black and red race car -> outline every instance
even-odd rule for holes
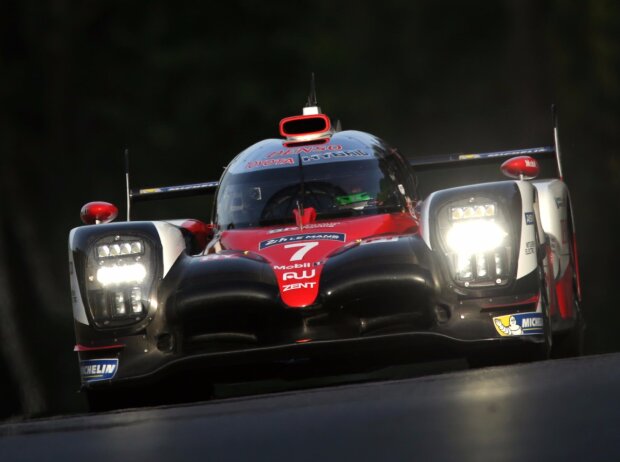
[[[431,353],[436,348],[449,348],[474,360],[515,350],[529,358],[544,358],[560,347],[564,353],[579,354],[583,336],[576,241],[569,193],[561,178],[560,160],[557,147],[409,159],[377,137],[361,131],[339,130],[317,106],[308,106],[301,115],[283,119],[280,124],[281,139],[267,139],[250,146],[233,159],[218,182],[135,190],[128,189],[128,221],[111,223],[117,213],[116,206],[101,202],[88,203],[81,211],[86,225],[72,229],[69,240],[70,276],[78,355],[83,386],[91,396],[164,376],[180,369],[207,368],[213,364],[254,364],[308,357],[375,355],[385,349]],[[129,221],[129,204],[137,201],[215,192],[215,203],[211,224],[195,220]],[[536,179],[547,162],[552,166],[545,179]],[[510,178],[492,178],[501,171]]]

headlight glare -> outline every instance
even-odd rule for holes
[[[112,285],[119,285],[125,283],[141,283],[145,278],[147,274],[145,266],[140,263],[133,263],[135,264],[103,266],[97,270],[97,281],[105,287]]]
[[[103,236],[86,251],[87,259],[85,279],[90,314],[96,327],[110,329],[128,327],[143,322],[152,308],[158,306],[155,294],[158,278],[161,273],[161,261],[155,241],[147,234],[132,230],[131,235],[111,234]]]
[[[447,233],[446,238],[447,245],[453,252],[461,254],[470,255],[487,252],[493,250],[502,245],[505,238],[508,235],[505,230],[493,221],[483,220],[473,220],[454,223]]]

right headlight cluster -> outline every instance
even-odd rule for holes
[[[151,302],[150,295],[157,268],[157,259],[154,254],[152,247],[146,239],[129,236],[114,235],[102,238],[93,245],[88,257],[86,272],[87,295],[92,317],[96,325],[100,327],[121,327],[137,323],[146,317]]]
[[[497,203],[484,198],[471,198],[463,203],[456,203],[443,207],[440,212],[439,225],[445,252],[448,258],[452,276],[460,286],[471,287],[498,285],[506,282],[509,275],[511,265],[510,256],[510,249],[511,245],[507,220],[503,217]]]

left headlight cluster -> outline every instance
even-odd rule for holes
[[[458,284],[467,287],[491,286],[504,284],[509,276],[511,265],[511,243],[507,218],[503,215],[497,203],[485,198],[471,198],[464,201],[453,203],[443,207],[438,218],[440,232],[444,249],[448,258],[452,276]]]
[[[92,317],[97,327],[119,327],[134,324],[145,318],[151,303],[151,292],[157,266],[152,247],[145,239],[141,239],[134,236],[116,236],[103,237],[93,245],[89,255],[86,269],[87,273],[88,300]]]

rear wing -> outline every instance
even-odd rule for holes
[[[125,148],[125,171],[126,193],[127,221],[131,221],[131,205],[136,202],[173,198],[189,197],[193,196],[214,194],[219,185],[219,181],[214,181],[198,183],[168,186],[137,189],[131,189],[129,179],[129,151]]]
[[[498,159],[507,158],[518,156],[530,156],[538,160],[543,160],[555,158],[555,171],[554,176],[563,181],[563,175],[559,140],[558,117],[557,108],[554,103],[551,107],[554,142],[554,146],[541,147],[513,150],[466,154],[463,153],[414,158],[409,160],[411,166],[415,167],[416,170],[421,170],[446,166],[457,166],[460,164],[465,164],[470,165],[478,163],[486,163],[494,161]]]
[[[132,203],[137,202],[161,199],[184,197],[213,194],[220,183],[216,181],[208,182],[189,184],[151,188],[129,190],[129,199]]]
[[[501,151],[478,153],[460,153],[408,159],[416,178],[417,194],[421,197],[425,197],[434,191],[475,184],[506,180],[505,175],[501,172],[500,165],[507,159],[519,156],[530,156],[538,161],[540,170],[539,179],[546,179],[561,178],[557,155],[554,147],[538,147],[534,148]]]
[[[423,170],[426,168],[435,168],[443,166],[456,166],[460,164],[467,165],[492,162],[501,159],[519,156],[530,156],[539,160],[555,157],[557,162],[557,176],[561,178],[561,170],[559,158],[554,147],[548,146],[542,147],[481,153],[460,153],[443,155],[419,157],[409,159],[410,165],[417,170]]]

